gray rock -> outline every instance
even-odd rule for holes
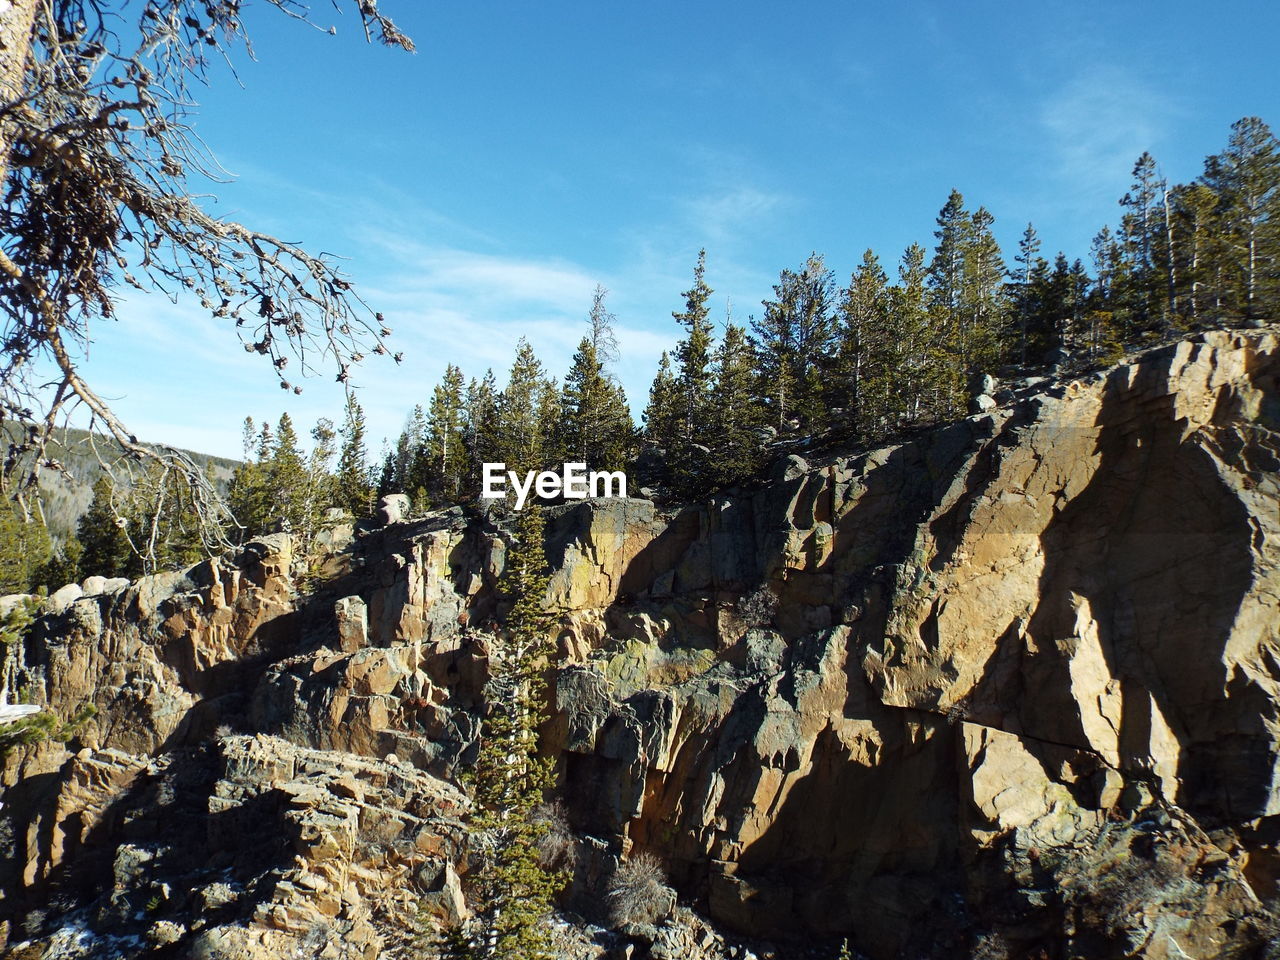
[[[358,596],[348,596],[337,601],[335,605],[335,618],[337,622],[339,648],[346,652],[353,652],[368,646],[368,628],[367,607],[363,599]]]
[[[64,612],[77,600],[85,594],[79,584],[67,584],[56,591],[45,601],[44,608],[46,612],[60,614]]]
[[[797,455],[793,454],[788,456],[782,464],[781,471],[781,479],[785,481],[792,480],[801,476],[808,472],[809,468],[808,462]]]
[[[376,523],[380,526],[385,526],[403,521],[408,517],[410,508],[410,501],[408,496],[404,494],[390,494],[381,498],[374,516]]]
[[[109,578],[95,575],[85,579],[81,585],[84,596],[93,596],[116,593],[128,587],[131,581],[125,577]]]
[[[448,927],[454,927],[471,914],[467,907],[460,879],[451,862],[445,861],[444,866],[432,888],[421,897],[422,908],[428,913],[442,919]]]
[[[973,398],[970,403],[970,414],[981,414],[989,412],[997,407],[997,401],[991,396],[984,393]]]
[[[13,594],[0,597],[0,618],[7,616],[10,612],[23,602],[34,599],[33,595],[23,594]]]
[[[41,708],[37,705],[29,704],[0,704],[0,725],[6,725],[39,712]]]
[[[990,395],[994,394],[998,386],[996,378],[989,374],[977,374],[970,380],[970,392],[975,395]]]

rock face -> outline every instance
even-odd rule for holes
[[[581,914],[599,914],[609,867],[630,850],[656,853],[681,895],[726,932],[852,945],[867,956],[1179,956],[1254,955],[1276,931],[1266,909],[1280,875],[1280,547],[1280,343],[1266,331],[1204,334],[1091,377],[1010,401],[901,445],[843,458],[788,457],[759,488],[664,514],[649,500],[592,500],[552,510],[547,543],[561,654],[543,746],[557,758],[570,821],[584,839],[570,899]],[[318,956],[343,940],[393,957],[410,929],[454,923],[463,911],[462,795],[449,783],[470,758],[504,599],[497,591],[507,535],[489,519],[456,511],[336,540],[320,581],[299,592],[291,539],[280,534],[190,570],[60,599],[25,641],[19,673],[40,702],[65,715],[89,701],[98,711],[70,744],[44,743],[8,755],[1,815],[11,851],[0,879],[9,942],[50,945],[70,927],[198,955],[282,956],[307,941]]]

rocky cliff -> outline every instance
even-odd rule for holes
[[[543,746],[555,758],[579,856],[565,906],[591,921],[602,919],[602,885],[621,855],[654,852],[683,900],[726,936],[767,939],[753,950],[833,956],[842,937],[865,956],[1264,957],[1278,928],[1269,908],[1280,872],[1280,571],[1280,340],[1264,331],[1203,334],[1078,381],[1023,385],[993,410],[895,446],[854,456],[780,460],[766,483],[671,512],[644,500],[594,501],[553,509],[547,544],[560,654]],[[470,759],[504,598],[496,591],[508,537],[493,519],[456,510],[358,535],[338,524],[306,558],[282,535],[176,574],[60,590],[11,657],[10,672],[33,700],[62,715],[97,707],[71,740],[12,748],[4,764],[0,917],[12,957],[408,956],[465,913],[465,798],[455,779]],[[564,929],[564,955],[719,956],[723,941],[684,910],[660,927],[633,931],[630,944]]]

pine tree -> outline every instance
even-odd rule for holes
[[[1132,335],[1131,311],[1121,295],[1127,280],[1128,266],[1119,243],[1108,226],[1104,226],[1094,238],[1091,247],[1091,255],[1094,271],[1093,309],[1114,332],[1117,340],[1122,343],[1130,342]]]
[[[431,488],[431,459],[428,440],[428,422],[426,413],[420,404],[415,404],[408,416],[391,454],[386,473],[386,489],[382,489],[382,481],[379,477],[379,495],[384,496],[390,493],[410,493],[420,487]],[[426,509],[426,503],[419,503],[415,498],[414,503],[415,508]]]
[[[588,320],[590,331],[580,342],[565,380],[560,402],[561,416],[555,435],[560,452],[569,461],[587,463],[590,469],[620,470],[633,455],[635,428],[622,388],[607,366],[618,358],[617,343],[613,328],[616,318],[605,307],[606,289],[597,286]]]
[[[25,593],[38,587],[39,572],[46,566],[52,554],[51,542],[45,525],[39,517],[26,517],[18,505],[10,501],[0,501],[0,594]],[[61,582],[53,587],[61,587]]]
[[[429,496],[439,503],[455,503],[460,499],[466,468],[463,431],[465,420],[464,377],[459,367],[449,364],[441,383],[433,391],[426,423],[425,476],[415,481],[425,486]]]
[[[544,422],[549,384],[542,364],[527,341],[523,337],[518,341],[516,354],[507,385],[497,400],[498,430],[498,455],[495,460],[507,463],[507,469],[522,474],[530,470],[542,470],[548,445],[548,434],[556,421]]]
[[[822,418],[825,405],[823,377],[830,356],[834,333],[834,278],[819,254],[810,255],[801,271],[783,270],[778,284],[774,285],[775,300],[765,302],[763,320],[752,322],[753,342],[762,383],[768,386],[767,403],[774,418],[781,425],[794,418],[810,424]]]
[[[591,337],[584,337],[580,343],[565,381],[561,402],[561,445],[565,457],[574,462],[586,462],[590,469],[621,470],[630,456],[634,427],[622,388],[608,377]]]
[[[713,380],[706,434],[711,448],[709,467],[711,484],[724,486],[754,475],[760,466],[760,445],[755,434],[763,424],[765,415],[756,398],[753,354],[744,328],[728,322],[713,360]]]
[[[561,427],[564,414],[561,391],[555,378],[542,380],[537,393],[537,411],[536,416],[539,429],[536,459],[539,469],[556,469],[564,462],[565,450],[562,443],[562,432]]]
[[[886,327],[889,304],[888,279],[874,251],[868,248],[840,300],[839,309],[840,325],[837,332],[837,359],[833,378],[837,388],[832,391],[832,403],[845,409],[843,421],[837,425],[839,433],[847,437],[865,436],[876,413],[867,391],[868,376],[871,372],[872,357],[885,348],[881,340],[887,333]]]
[[[1212,296],[1205,297],[1205,288],[1215,289],[1214,231],[1219,203],[1216,193],[1203,184],[1198,183],[1188,186],[1180,186],[1174,192],[1174,215],[1178,225],[1178,233],[1182,240],[1176,251],[1177,270],[1180,281],[1178,288],[1183,325],[1192,328],[1199,326],[1206,311],[1211,314],[1216,313],[1218,304]]]
[[[311,431],[312,446],[307,465],[307,481],[305,503],[305,512],[308,528],[314,529],[318,528],[325,509],[336,504],[337,499],[334,478],[331,473],[332,462],[336,454],[335,443],[337,432],[332,421],[326,417],[320,417]]]
[[[243,443],[244,449],[244,462],[233,474],[228,493],[229,508],[239,527],[236,537],[242,541],[265,532],[269,525],[274,507],[274,494],[269,486],[267,467],[274,441],[269,425],[264,421],[256,432],[253,418],[247,417],[244,423]],[[86,542],[86,555],[90,551]]]
[[[992,231],[994,217],[981,205],[972,215],[964,262],[965,280],[963,306],[967,335],[968,353],[961,355],[961,363],[966,372],[983,372],[994,368],[1004,361],[1008,348],[1002,337],[1005,330],[1008,311],[1005,284],[1006,268],[999,245]]]
[[[958,190],[953,189],[937,218],[937,229],[934,234],[937,241],[933,258],[928,269],[931,308],[937,316],[940,328],[955,338],[957,356],[967,356],[968,346],[964,338],[966,330],[963,316],[966,249],[971,238],[972,220],[964,205],[964,198]]]
[[[644,414],[645,432],[650,441],[670,454],[680,441],[682,421],[681,417],[678,390],[668,354],[665,350],[661,355],[657,372],[649,393],[649,402]]]
[[[1123,300],[1134,325],[1133,334],[1151,333],[1166,325],[1169,308],[1166,298],[1166,233],[1163,218],[1163,197],[1168,185],[1159,175],[1154,158],[1145,151],[1137,160],[1132,172],[1133,184],[1120,202],[1127,212],[1122,216],[1119,241],[1126,263],[1126,269],[1116,288],[1117,296]]]
[[[1005,313],[1003,282],[1005,269],[1000,250],[991,229],[994,219],[982,206],[971,214],[965,209],[963,196],[953,188],[937,219],[937,243],[928,273],[931,311],[936,332],[937,413],[947,417],[963,410],[966,375],[987,370],[1000,360],[1000,339]]]
[[[1267,124],[1257,117],[1245,117],[1233,124],[1226,149],[1206,160],[1202,183],[1218,197],[1216,237],[1223,266],[1221,278],[1225,311],[1229,317],[1249,320],[1260,318],[1275,310],[1280,300],[1280,146]]]
[[[110,478],[104,473],[96,478],[92,487],[92,499],[88,508],[80,517],[77,524],[76,538],[83,547],[79,566],[86,576],[93,575],[112,577],[121,575],[128,564],[130,553],[129,541],[124,532],[125,516],[123,505],[116,502]]]
[[[179,481],[159,463],[151,463],[134,481],[125,498],[124,515],[124,530],[130,545],[123,572],[130,577],[152,574],[160,570],[181,568],[189,565],[203,555],[202,518],[193,500],[189,486]]]
[[[469,876],[480,928],[463,950],[470,956],[517,960],[551,960],[547,923],[555,893],[564,885],[563,875],[545,870],[538,861],[538,841],[547,826],[532,815],[553,783],[552,760],[538,756],[537,731],[546,717],[547,690],[544,674],[554,655],[551,634],[554,618],[545,607],[549,574],[544,545],[544,524],[541,508],[533,504],[520,513],[499,585],[512,602],[501,640],[494,644],[479,751],[469,780],[475,808],[468,830],[478,867]]]
[[[713,292],[705,282],[705,249],[699,251],[694,273],[694,282],[691,288],[682,294],[685,299],[685,310],[672,313],[673,318],[684,327],[686,335],[678,344],[675,351],[677,365],[676,378],[680,419],[680,438],[687,442],[695,441],[695,433],[705,420],[711,376],[710,369],[712,338],[712,324],[710,320],[708,302]]]
[[[308,482],[306,463],[298,443],[298,438],[288,413],[283,413],[277,423],[265,475],[266,489],[274,507],[269,513],[269,524],[280,523],[291,531],[304,537],[308,534],[305,495]]]
[[[486,462],[497,462],[501,461],[500,440],[500,421],[496,383],[493,371],[489,369],[480,381],[472,380],[468,385],[465,414],[464,443],[469,470],[466,477],[464,495],[475,496],[479,494],[482,465]]]
[[[1037,305],[1033,292],[1032,277],[1037,265],[1044,262],[1038,255],[1041,244],[1033,224],[1028,223],[1020,242],[1018,255],[1014,258],[1019,267],[1014,273],[1014,303],[1018,318],[1019,343],[1018,348],[1018,363],[1025,367],[1030,355],[1030,330],[1032,317],[1037,311]]]
[[[364,411],[352,393],[347,394],[343,423],[340,429],[341,444],[334,481],[336,503],[357,518],[363,518],[370,514],[373,504],[373,486],[371,480],[365,437],[366,432]]]
[[[68,583],[79,583],[85,579],[86,575],[81,565],[83,547],[73,533],[60,544],[47,562],[39,568],[34,578],[35,584],[44,584],[51,592]]]
[[[889,329],[882,341],[881,352],[875,364],[876,376],[875,392],[883,396],[885,409],[884,428],[886,433],[892,433],[903,426],[931,419],[939,408],[946,378],[931,322],[926,285],[928,271],[925,265],[925,249],[913,243],[905,251],[899,267],[899,282],[890,290]]]

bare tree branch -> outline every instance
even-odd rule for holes
[[[114,317],[122,288],[194,299],[239,336],[245,350],[268,357],[281,388],[301,392],[297,379],[326,369],[347,383],[351,366],[370,354],[385,354],[389,330],[328,256],[205,213],[189,189],[189,177],[219,182],[225,175],[191,127],[194,84],[207,82],[213,62],[231,64],[234,47],[253,52],[241,18],[242,0],[147,0],[125,20],[125,4],[94,0],[14,0],[0,4],[0,165],[6,191],[0,206],[0,420],[16,425],[0,468],[0,489],[26,504],[37,500],[40,473],[61,467],[46,455],[54,431],[76,411],[88,412],[90,426],[106,433],[109,449],[94,449],[108,472],[131,474],[138,464],[156,464],[161,483],[184,483],[206,521],[202,535],[211,548],[221,546],[222,531],[231,520],[212,486],[184,453],[140,442],[80,374],[95,323]],[[354,6],[366,39],[412,51],[413,44],[371,0],[334,1],[335,11]],[[299,0],[267,0],[288,16],[325,30]],[[154,558],[155,523],[149,545],[140,551]]]

